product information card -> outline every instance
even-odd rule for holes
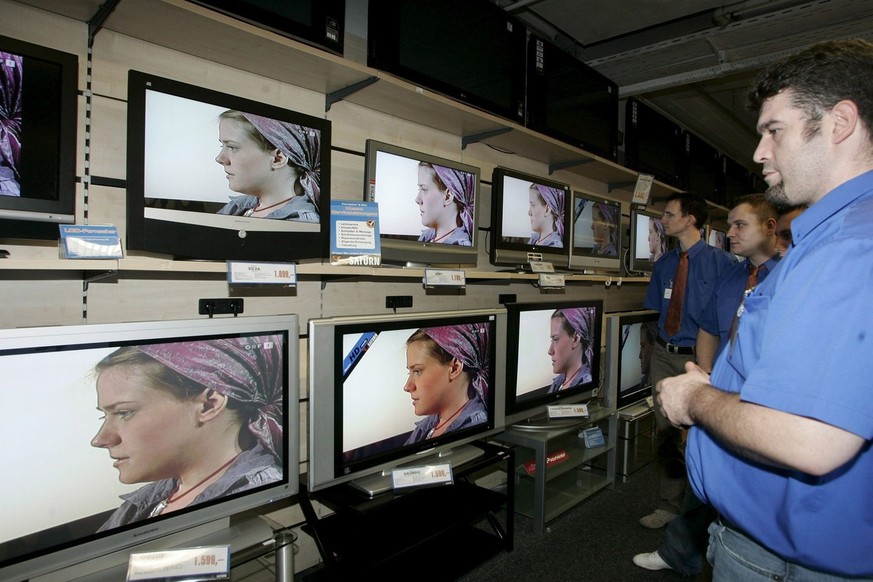
[[[377,266],[381,265],[381,251],[379,233],[378,209],[377,202],[338,200],[332,200],[331,205],[331,264],[338,265]]]

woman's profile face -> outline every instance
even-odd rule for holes
[[[219,139],[222,145],[221,150],[214,160],[224,168],[230,189],[235,192],[257,196],[266,191],[268,187],[266,180],[271,175],[273,156],[259,147],[248,135],[240,123],[232,119],[222,119],[219,124]]]
[[[610,243],[610,225],[604,218],[600,210],[596,206],[592,210],[592,232],[595,243],[599,246],[604,246]]]
[[[561,317],[554,317],[550,319],[550,341],[548,353],[551,358],[552,364],[552,371],[556,374],[567,374],[573,371],[581,365],[582,352],[579,345],[578,336],[569,334],[565,328]]]
[[[649,251],[650,255],[655,256],[659,254],[660,250],[660,238],[657,230],[654,223],[654,219],[650,219],[649,223],[648,242]]]
[[[104,414],[102,426],[91,441],[92,446],[106,449],[114,461],[113,465],[119,472],[119,481],[127,484],[153,481],[176,477],[189,465],[188,458],[197,454],[190,442],[198,423],[197,412],[200,407],[196,401],[181,401],[168,392],[150,387],[146,379],[133,367],[116,366],[100,372],[96,385],[99,410]]]
[[[535,187],[529,188],[529,207],[528,214],[530,221],[532,231],[537,232],[548,232],[552,230],[551,213],[539,194]]]
[[[449,382],[451,371],[451,364],[443,364],[433,356],[424,342],[415,341],[407,345],[407,362],[408,378],[403,390],[410,394],[416,416],[438,414],[449,399]]]
[[[434,180],[433,170],[427,167],[419,166],[418,171],[418,193],[415,200],[419,207],[422,225],[431,228],[436,228],[447,215],[453,214],[453,201],[446,199],[446,192],[440,189]]]

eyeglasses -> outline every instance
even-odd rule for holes
[[[688,214],[684,213],[675,213],[667,211],[664,211],[662,215],[663,218],[671,219],[674,217],[681,216],[685,216]]]

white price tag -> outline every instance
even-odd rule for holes
[[[452,270],[430,269],[425,269],[424,284],[427,287],[445,286],[456,287],[465,287],[466,283],[464,270]]]
[[[539,286],[542,288],[565,288],[565,278],[564,274],[548,273],[540,273],[539,278]]]
[[[448,485],[453,483],[453,478],[452,469],[450,464],[441,464],[437,465],[432,465],[416,467],[409,467],[398,469],[392,471],[392,481],[394,489],[430,485]]]
[[[587,404],[575,404],[571,405],[556,405],[548,406],[547,409],[549,418],[559,418],[582,417],[587,418],[589,413]]]
[[[140,553],[132,553],[129,558],[127,577],[128,582],[155,580],[182,580],[196,576],[198,580],[216,580],[229,579],[230,563],[230,545],[220,546],[186,548],[177,550]]]
[[[554,273],[554,266],[551,262],[545,261],[529,261],[532,273]]]
[[[654,181],[654,176],[647,174],[639,174],[632,199],[632,204],[647,205],[650,198],[652,186]]]
[[[248,262],[228,261],[228,283],[243,285],[275,285],[296,286],[297,282],[296,263]]]

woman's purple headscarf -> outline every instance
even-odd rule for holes
[[[299,179],[301,185],[307,196],[318,209],[319,207],[321,170],[320,165],[320,130],[247,113],[241,114],[274,146],[285,154],[293,164],[305,170]]]
[[[283,414],[283,337],[276,335],[264,336],[142,345],[137,349],[185,377],[209,389],[215,390],[231,399],[257,408],[257,416],[249,421],[248,428],[258,441],[281,461],[283,453],[283,430],[281,421]]]
[[[463,363],[471,378],[472,387],[483,401],[487,403],[487,399],[489,387],[489,329],[486,325],[478,324],[460,324],[456,325],[423,328],[423,332],[429,336],[436,343],[454,357]]]
[[[563,242],[564,236],[565,197],[565,190],[534,183],[532,185],[538,192],[544,201],[546,205],[557,217],[555,226],[556,231]]]
[[[620,207],[609,204],[601,203],[595,203],[594,206],[601,214],[605,222],[611,226],[610,233],[610,243],[617,248],[618,246],[618,229],[620,222]]]
[[[21,56],[5,52],[0,52],[0,117],[0,195],[11,196],[20,196],[20,191],[18,163],[21,149],[22,113],[22,66],[23,60]]]
[[[584,307],[580,308],[572,308],[560,309],[555,312],[562,314],[574,332],[580,337],[586,358],[586,362],[590,364],[593,360],[593,345],[592,338],[594,319],[596,311],[596,307]]]
[[[475,175],[471,173],[458,170],[434,164],[431,165],[436,174],[445,186],[454,193],[456,198],[462,205],[463,209],[460,214],[463,226],[472,239],[474,232],[475,182]]]

